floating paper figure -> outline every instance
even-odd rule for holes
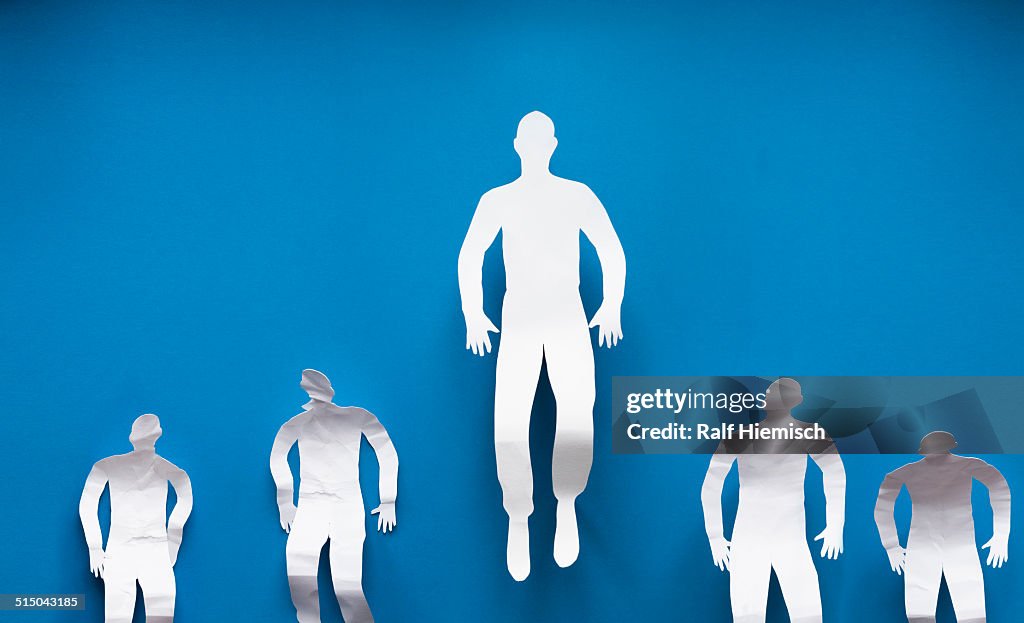
[[[192,508],[192,489],[187,473],[155,453],[155,444],[162,432],[157,416],[145,413],[134,421],[129,439],[134,449],[131,453],[109,457],[97,462],[88,475],[80,503],[80,516],[89,550],[91,572],[104,580],[106,623],[131,623],[135,609],[136,583],[142,589],[147,622],[152,623],[170,623],[173,619],[176,591],[173,569],[182,539],[183,528]],[[105,550],[98,515],[98,504],[106,486],[110,489],[110,528]],[[178,500],[168,520],[167,512],[168,481],[174,489]]]
[[[595,247],[602,265],[604,300],[588,327],[599,326],[599,344],[611,347],[621,340],[620,311],[625,279],[625,260],[622,247],[602,204],[586,185],[554,176],[548,165],[557,142],[552,121],[541,112],[531,112],[522,119],[513,145],[521,158],[522,174],[517,180],[483,194],[473,218],[458,259],[459,284],[467,329],[467,349],[481,356],[491,351],[489,332],[499,332],[484,312],[481,277],[484,254],[501,230],[507,284],[502,313],[502,337],[497,360],[495,399],[495,444],[498,476],[509,521],[507,564],[513,578],[523,581],[530,572],[528,518],[533,512],[533,482],[529,443],[530,418],[541,367],[545,363],[558,410],[553,457],[553,489],[558,502],[554,557],[561,567],[574,563],[580,549],[574,501],[586,486],[593,456],[594,357],[586,318],[579,293],[579,238],[581,230]]]
[[[924,436],[919,451],[925,458],[893,471],[885,477],[880,489],[874,513],[882,543],[887,552],[892,570],[905,576],[905,606],[908,619],[913,623],[934,622],[941,579],[945,577],[957,620],[961,623],[985,622],[986,615],[983,577],[975,536],[971,498],[973,480],[980,480],[988,489],[994,517],[992,538],[981,547],[989,550],[987,564],[998,569],[1008,559],[1008,540],[1010,528],[1010,491],[1005,479],[996,468],[979,459],[959,456],[950,452],[957,444],[949,432],[937,431]],[[912,505],[912,518],[906,549],[900,546],[894,515],[895,500],[905,485],[910,496]]]
[[[712,459],[703,484],[701,495],[706,529],[715,566],[730,572],[730,596],[734,623],[761,623],[765,622],[770,575],[774,569],[783,593],[791,622],[797,623],[821,623],[822,611],[817,573],[807,544],[804,499],[804,485],[808,454],[822,471],[826,506],[826,527],[814,540],[823,541],[820,556],[835,559],[842,553],[845,515],[845,470],[832,440],[806,440],[724,441]],[[793,418],[790,410],[802,402],[801,388],[795,380],[783,378],[770,385],[766,397],[766,418],[758,426],[783,429],[811,426]],[[739,465],[739,502],[731,541],[725,539],[721,502],[723,485],[734,461]]]
[[[309,394],[310,401],[303,406],[304,412],[286,422],[275,437],[269,465],[276,485],[281,527],[289,534],[286,553],[289,584],[299,623],[320,623],[320,614],[317,576],[321,550],[329,539],[331,572],[337,599],[346,623],[370,623],[373,619],[362,589],[363,544],[365,539],[364,506],[359,483],[359,458],[362,436],[366,437],[379,461],[379,506],[371,512],[378,516],[378,531],[386,533],[393,530],[397,522],[395,507],[397,492],[398,456],[386,430],[372,413],[358,407],[341,407],[332,403],[334,391],[327,377],[315,370],[303,370],[300,386]],[[297,509],[294,501],[293,480],[287,457],[292,445],[299,445],[300,481]]]

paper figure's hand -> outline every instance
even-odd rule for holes
[[[842,527],[828,526],[814,538],[815,541],[823,540],[820,556],[833,560],[838,558],[843,552],[843,531]]]
[[[494,325],[482,310],[478,312],[470,314],[466,314],[467,337],[466,348],[472,351],[474,355],[483,356],[491,351],[492,346],[489,336],[489,332],[499,333],[499,329]]]
[[[886,550],[892,571],[896,572],[898,575],[902,575],[905,565],[906,550],[902,547],[896,546]]]
[[[989,552],[986,564],[994,568],[1000,568],[1008,559],[1008,537],[998,536],[993,536],[990,540],[983,545],[981,549],[989,549]]]
[[[393,530],[397,524],[395,502],[383,503],[370,513],[378,516],[378,531],[386,533]]]
[[[168,539],[169,558],[172,568],[176,563],[177,558],[180,546],[180,542],[173,539]]]
[[[589,323],[589,328],[599,327],[599,346],[607,346],[609,349],[616,345],[623,337],[621,327],[620,308],[602,304]]]
[[[720,537],[709,541],[714,564],[722,571],[730,570],[731,558],[731,543],[723,538]]]
[[[89,550],[90,560],[90,570],[94,577],[101,578],[104,576],[104,570],[105,552],[101,549],[97,548]]]
[[[286,533],[290,533],[291,527],[294,521],[297,510],[293,502],[289,500],[285,502],[279,503],[279,507],[280,523],[282,528]]]

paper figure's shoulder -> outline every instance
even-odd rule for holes
[[[185,473],[182,469],[164,457],[157,455],[156,460],[156,466],[161,473]]]
[[[522,187],[521,181],[517,179],[504,184],[499,185],[488,190],[482,195],[481,199],[488,200],[500,199],[500,198],[516,194]]]
[[[368,410],[364,408],[356,406],[337,406],[339,416],[353,418],[363,422],[376,420],[376,416]]]
[[[94,468],[104,471],[109,472],[116,469],[119,466],[126,464],[130,456],[129,454],[120,454],[107,457],[98,461],[94,464]]]
[[[479,204],[480,209],[491,210],[499,209],[515,199],[519,192],[519,185],[515,182],[512,182],[493,188],[487,191],[481,196]]]
[[[913,474],[919,470],[922,463],[920,460],[902,466],[885,475],[887,479],[897,480],[901,482],[905,482],[911,478]]]
[[[565,194],[587,202],[596,199],[596,195],[587,184],[579,181],[555,176],[554,179],[560,192]]]
[[[92,472],[102,476],[109,480],[118,480],[126,471],[130,470],[131,454],[121,454],[107,457],[98,461],[93,465]]]
[[[594,193],[588,185],[580,181],[560,177],[557,178],[564,188],[571,191],[587,195],[593,195]]]
[[[309,411],[304,411],[291,417],[282,425],[281,429],[301,429],[309,420],[311,416]]]
[[[964,471],[971,472],[980,469],[991,467],[991,465],[982,459],[974,457],[969,457],[954,455],[958,463]]]

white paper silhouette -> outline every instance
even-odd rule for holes
[[[822,611],[817,573],[807,544],[804,489],[808,455],[823,472],[823,484],[826,501],[826,528],[814,538],[823,541],[820,556],[835,559],[842,553],[845,516],[845,470],[832,441],[759,441],[734,445],[724,442],[713,456],[703,484],[701,496],[706,528],[714,564],[730,573],[730,597],[734,623],[763,623],[766,617],[769,583],[772,570],[777,574],[791,621],[795,623],[821,623]],[[772,384],[766,395],[766,418],[759,426],[772,427],[809,426],[791,417],[791,409],[802,402],[801,388],[795,380],[783,378]],[[721,505],[723,485],[734,461],[739,469],[739,503],[730,542],[725,538]]]
[[[81,499],[79,512],[90,554],[90,568],[94,575],[104,579],[106,623],[130,623],[134,615],[137,583],[142,590],[147,621],[151,623],[170,623],[173,619],[176,590],[173,569],[182,539],[183,528],[191,512],[193,502],[191,485],[187,473],[155,453],[155,443],[162,433],[157,415],[145,414],[135,420],[129,439],[134,448],[132,452],[107,458],[96,463],[88,475]],[[106,486],[110,489],[111,522],[105,550],[98,515],[99,501]],[[177,501],[169,519],[166,514],[168,481],[175,490]]]
[[[507,567],[515,580],[524,580],[530,572],[528,518],[533,512],[533,481],[529,443],[530,418],[542,363],[546,362],[557,410],[552,479],[558,505],[554,557],[563,568],[575,562],[580,548],[574,501],[586,486],[593,456],[594,356],[579,290],[579,237],[581,230],[595,247],[602,265],[604,300],[588,327],[599,326],[599,345],[613,346],[621,339],[620,314],[626,271],[623,249],[602,204],[586,185],[554,176],[549,169],[550,158],[557,144],[551,119],[536,110],[522,118],[513,144],[523,163],[521,177],[482,195],[458,258],[459,283],[467,330],[467,349],[481,356],[491,351],[489,332],[499,332],[484,312],[481,277],[484,254],[501,230],[507,286],[502,311],[502,337],[497,360],[495,399],[495,445],[498,476],[509,521]]]
[[[320,623],[320,613],[317,577],[321,550],[329,539],[331,572],[336,596],[346,623],[370,623],[373,619],[362,589],[363,544],[365,539],[364,505],[359,484],[359,458],[362,436],[366,437],[376,454],[379,465],[379,506],[372,511],[378,518],[378,531],[388,533],[397,525],[395,506],[397,494],[398,456],[386,430],[372,413],[358,407],[341,407],[332,403],[334,391],[327,377],[315,370],[303,370],[300,386],[309,393],[310,401],[303,406],[304,411],[284,424],[275,438],[270,459],[271,473],[276,484],[281,526],[289,534],[286,553],[289,584],[299,623]],[[300,480],[297,509],[294,501],[293,480],[287,457],[291,447],[297,443],[299,448]]]
[[[983,575],[976,544],[971,497],[973,480],[978,479],[988,488],[993,514],[993,537],[981,547],[989,550],[987,564],[998,569],[1008,558],[1008,541],[1010,529],[1010,491],[1005,479],[997,469],[980,459],[958,456],[949,452],[957,445],[952,435],[942,430],[925,435],[919,451],[925,458],[893,471],[883,479],[874,511],[876,524],[892,570],[905,576],[905,609],[910,622],[934,622],[941,579],[945,577],[957,620],[961,623],[984,622],[986,617]],[[904,485],[911,497],[912,517],[906,550],[900,545],[894,515],[895,502]]]

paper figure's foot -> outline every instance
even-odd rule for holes
[[[572,565],[577,560],[579,552],[579,538],[577,521],[575,509],[575,499],[565,501],[559,501],[557,508],[557,519],[554,546],[554,559],[559,566],[564,568]]]
[[[507,567],[513,579],[521,582],[529,576],[531,566],[530,562],[529,541],[529,532],[527,520],[514,520],[510,518],[507,545]]]

